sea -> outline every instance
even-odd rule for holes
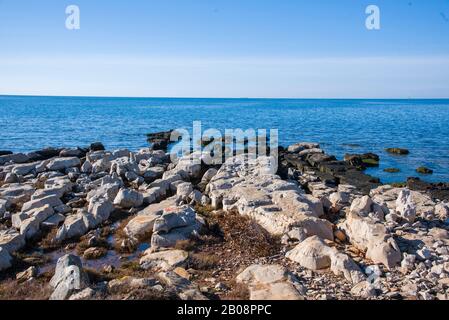
[[[101,141],[109,151],[125,147],[134,151],[147,146],[146,134],[174,129],[192,130],[194,121],[200,121],[203,130],[218,129],[224,133],[224,129],[277,129],[279,134],[279,145],[286,146],[298,142],[318,142],[325,151],[341,160],[345,154],[373,152],[380,156],[380,167],[367,169],[367,173],[380,178],[383,183],[402,182],[409,177],[417,177],[430,182],[449,182],[449,100],[373,100],[281,99],[130,98],[78,97],[11,96],[0,96],[0,150],[9,150],[15,152],[28,152],[48,147],[84,147],[93,142]],[[411,152],[408,156],[389,155],[385,149],[394,147],[405,148]],[[420,175],[415,171],[420,165],[434,170],[433,175]],[[401,171],[397,173],[383,172],[387,168],[397,168]]]

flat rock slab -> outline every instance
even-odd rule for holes
[[[206,189],[212,201],[212,205],[216,208],[223,207],[224,211],[237,210],[240,214],[250,216],[270,233],[276,235],[283,235],[295,227],[303,228],[308,236],[316,235],[333,241],[332,223],[319,218],[323,213],[323,207],[320,200],[306,194],[296,184],[284,181],[270,171],[275,158],[267,157],[259,157],[255,159],[246,155],[228,159],[218,172],[211,180]]]

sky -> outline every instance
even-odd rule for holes
[[[449,98],[449,0],[166,0],[70,0],[0,0],[0,94],[151,97],[249,97],[272,98]],[[380,10],[380,30],[367,30],[365,22],[368,16],[365,11],[368,5],[377,5]],[[80,8],[80,30],[66,29],[66,7],[75,4]]]

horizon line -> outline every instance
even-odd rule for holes
[[[192,96],[182,97],[154,96],[118,96],[96,95],[59,95],[43,94],[39,95],[33,94],[4,94],[0,93],[0,97],[28,97],[57,98],[95,98],[102,99],[100,98],[123,99],[213,99],[222,100],[226,99],[233,100],[303,100],[449,100],[449,96],[447,97],[443,97],[421,98],[413,97],[379,98],[365,97],[361,98],[349,97],[322,98],[316,97],[311,98],[297,97],[205,97],[196,97]]]

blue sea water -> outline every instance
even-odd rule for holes
[[[146,133],[179,128],[192,129],[193,121],[201,121],[203,129],[214,128],[221,129],[278,129],[280,144],[285,146],[300,141],[319,142],[327,152],[341,158],[347,153],[375,152],[381,156],[380,168],[369,169],[368,173],[377,176],[384,182],[400,182],[411,176],[419,176],[414,170],[420,166],[426,166],[434,170],[434,175],[420,177],[425,181],[449,182],[449,100],[300,100],[278,99],[182,99],[160,98],[112,98],[0,96],[0,150],[10,150],[16,152],[32,151],[48,146],[61,147],[85,146],[95,141],[102,141],[108,149],[127,148],[132,150],[147,146]],[[388,154],[383,150],[388,147],[400,147],[409,149],[411,153],[407,156],[396,156]],[[386,173],[382,170],[390,167],[400,168],[401,172],[396,174]]]

